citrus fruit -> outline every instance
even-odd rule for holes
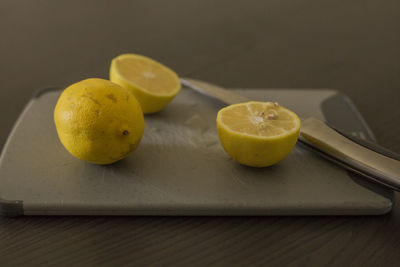
[[[157,112],[162,109],[177,95],[181,88],[181,85],[178,76],[174,71],[162,64],[154,60],[144,56],[135,54],[123,54],[114,58],[111,63],[110,72],[110,80],[130,90],[135,96],[139,102],[145,114]]]
[[[144,131],[144,119],[141,107],[131,92],[124,88],[116,84],[104,79],[91,78],[73,84],[65,89],[60,96],[56,105],[54,112],[54,119],[58,135],[61,142],[64,146],[73,156],[86,161],[97,164],[109,164],[126,157],[137,148]]]
[[[277,103],[267,102],[257,102],[253,101],[249,102],[231,105],[220,110],[217,116],[217,128],[220,141],[225,151],[236,161],[247,166],[258,167],[264,167],[272,165],[280,161],[290,153],[296,143],[298,137],[300,126],[300,121],[297,115],[293,112],[281,106]]]

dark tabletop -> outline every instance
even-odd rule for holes
[[[180,75],[206,80],[228,87],[257,88],[334,88],[349,96],[365,118],[381,144],[400,153],[400,0],[375,0],[329,1],[311,0],[181,1],[175,0],[161,1],[24,1],[2,0],[0,5],[0,146],[2,147],[14,123],[24,106],[35,91],[51,86],[64,86],[88,77],[107,77],[110,60],[119,53],[132,52],[147,55],[173,68]],[[96,217],[34,217],[0,218],[0,266],[41,265],[65,266],[172,265],[231,265],[252,266],[257,265],[328,266],[395,266],[400,259],[400,207],[396,205],[390,214],[374,217]]]

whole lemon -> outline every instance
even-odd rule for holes
[[[60,96],[56,105],[54,112],[54,119],[58,135],[61,142],[68,151],[74,156],[82,160],[97,164],[110,164],[126,157],[137,148],[144,131],[144,120],[143,113],[139,104],[132,93],[126,89],[118,85],[107,80],[95,78],[91,78],[73,84],[65,89]]]

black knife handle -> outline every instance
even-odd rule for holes
[[[327,124],[328,126],[340,134],[358,144],[371,150],[388,157],[396,160],[400,161],[400,155],[393,151],[389,150],[389,149],[379,145],[377,143],[366,140],[364,140],[355,136],[344,132],[337,129],[331,125]]]
[[[313,118],[309,118],[302,121],[300,140],[305,143],[317,149],[321,152],[329,155],[345,165],[350,169],[355,170],[366,177],[398,191],[400,191],[400,161],[396,159],[398,155],[379,146],[373,146],[365,142],[358,140],[356,142],[351,138],[336,131],[320,120]],[[362,142],[364,145],[358,144]],[[390,157],[387,155],[389,151]]]

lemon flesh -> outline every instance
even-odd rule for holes
[[[293,148],[297,141],[300,128],[300,121],[297,115],[293,112],[281,106],[277,103],[252,101],[250,102],[231,105],[220,110],[217,116],[217,127],[219,139],[224,149],[228,155],[238,162],[245,165],[255,167],[266,167],[277,163],[287,156]]]
[[[64,146],[73,156],[86,161],[97,164],[109,164],[126,157],[135,150],[138,146],[144,131],[144,119],[141,107],[131,92],[124,88],[107,80],[93,78],[78,82],[66,88],[62,93],[59,98],[54,111],[54,119],[59,139]]]
[[[112,60],[110,70],[110,80],[130,90],[135,96],[139,102],[145,114],[152,113],[159,111],[166,107],[169,102],[177,95],[181,88],[179,77],[175,72],[164,65],[154,60],[144,56],[135,54],[124,54],[116,57]]]

